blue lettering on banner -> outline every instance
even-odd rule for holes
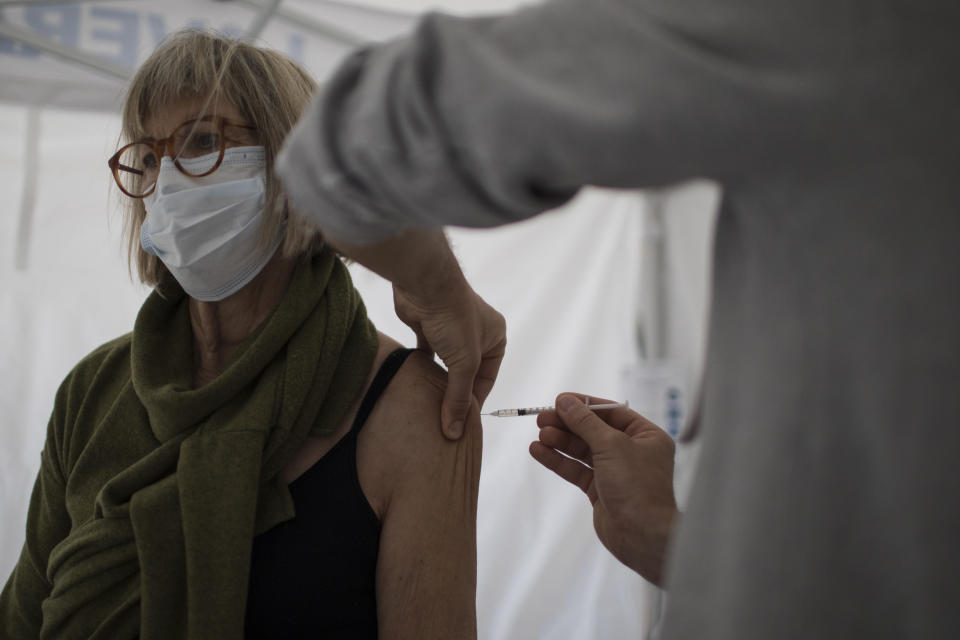
[[[42,35],[65,45],[76,47],[79,41],[80,6],[75,5],[65,6],[27,6],[24,10],[24,18],[28,27]],[[37,49],[7,38],[0,38],[0,54],[14,55],[18,57],[29,58],[37,57],[40,53]],[[0,20],[5,20],[1,13]]]
[[[137,62],[138,47],[139,15],[135,12],[119,9],[100,7],[91,7],[91,16],[100,20],[111,23],[113,28],[108,29],[93,27],[90,32],[91,38],[98,41],[107,42],[116,45],[114,54],[100,54],[106,59],[127,66],[132,66]]]
[[[11,55],[19,57],[35,57],[39,55],[39,51],[31,47],[29,47],[15,40],[4,37],[0,37],[0,55]],[[0,7],[0,22],[6,22],[3,12],[4,10]]]
[[[19,57],[34,57],[38,56],[40,52],[17,41],[4,37],[0,36],[0,55],[11,55]]]
[[[148,29],[152,39],[152,44],[154,48],[160,44],[166,36],[167,32],[166,23],[164,17],[155,13],[151,13],[147,15]]]
[[[43,36],[66,46],[77,47],[81,44],[81,27],[85,28],[89,40],[98,43],[106,43],[109,47],[94,54],[116,63],[133,67],[141,55],[140,19],[146,20],[146,36],[149,40],[146,44],[151,50],[160,44],[170,33],[165,15],[155,12],[143,12],[95,5],[89,6],[88,13],[85,17],[80,4],[27,6],[12,14],[16,22],[23,20],[24,26]],[[33,58],[40,55],[40,51],[13,39],[0,37],[0,55],[8,55],[23,58]],[[307,42],[302,33],[290,33],[285,44],[287,54],[296,61],[304,64]],[[233,23],[226,23],[219,27],[220,32],[233,37],[241,36],[246,32],[246,28]],[[195,17],[188,20],[185,26],[198,29],[210,28],[209,20]],[[6,13],[10,10],[0,7],[0,22],[8,22]],[[87,24],[82,24],[82,18],[87,18]]]
[[[35,57],[39,55],[39,51],[31,47],[26,46],[19,42],[0,36],[0,55],[11,55],[19,57]]]
[[[246,33],[246,29],[237,25],[233,24],[226,24],[222,27],[221,32],[229,37],[234,38],[238,38],[242,36]]]
[[[680,429],[682,425],[681,419],[683,415],[679,400],[680,393],[678,389],[674,387],[670,387],[667,392],[667,409],[666,413],[667,421],[667,431],[672,438],[676,439],[679,435]]]
[[[304,64],[304,39],[301,33],[292,33],[288,39],[288,52],[291,58],[300,64]]]
[[[27,25],[37,32],[58,42],[65,45],[76,47],[79,41],[80,19],[80,6],[75,5],[37,7],[27,5],[24,15]]]

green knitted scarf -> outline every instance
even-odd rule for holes
[[[214,381],[199,389],[192,389],[192,339],[187,300],[182,291],[164,297],[155,292],[144,302],[133,332],[131,371],[133,392],[120,397],[107,418],[121,421],[129,434],[151,430],[156,442],[137,462],[106,481],[96,499],[96,517],[76,528],[51,554],[48,575],[56,575],[55,590],[44,603],[44,629],[66,638],[96,619],[96,638],[188,639],[242,638],[253,537],[294,515],[293,502],[277,476],[308,436],[329,433],[338,426],[361,391],[378,347],[376,332],[342,262],[328,249],[310,261],[300,261],[280,306],[240,348],[230,364]],[[131,443],[144,440],[131,434]]]

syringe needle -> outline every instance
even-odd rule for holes
[[[481,415],[497,417],[515,417],[529,415],[535,415],[550,410],[554,410],[554,406],[541,406],[536,407],[509,409],[501,409],[491,412],[481,414]],[[588,402],[586,405],[589,409],[595,410],[619,408],[628,406],[628,402],[618,403],[607,403],[592,405]]]

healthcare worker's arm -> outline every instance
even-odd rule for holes
[[[407,229],[457,225],[488,227],[523,219],[567,201],[585,184],[629,188],[664,184],[694,177],[714,177],[728,181],[778,162],[802,140],[802,129],[784,125],[804,109],[813,88],[798,56],[770,57],[784,34],[793,34],[810,15],[791,16],[787,2],[780,11],[756,11],[755,2],[702,0],[555,0],[503,16],[472,19],[429,14],[410,37],[361,50],[345,61],[288,138],[277,160],[277,171],[294,203],[334,240],[365,245]]]
[[[296,208],[314,220],[340,250],[364,265],[387,249],[377,244],[364,253],[357,248],[394,237],[402,230],[457,225],[488,227],[519,220],[564,203],[585,184],[630,188],[671,183],[694,177],[713,177],[729,183],[762,167],[773,168],[803,139],[802,126],[785,126],[805,105],[797,70],[786,68],[788,58],[769,58],[770,44],[802,27],[789,11],[752,11],[749,2],[642,0],[555,0],[505,16],[466,19],[433,14],[426,17],[410,37],[363,50],[347,59],[288,138],[276,168]],[[413,266],[443,259],[442,247],[417,242],[401,243],[375,270],[394,282]],[[470,363],[493,358],[466,335],[455,353],[436,348],[440,337],[424,332],[447,365],[467,348]],[[464,303],[457,314],[482,327],[492,316]],[[440,309],[438,288],[414,283],[413,291]],[[463,330],[438,319],[439,334]],[[458,383],[449,390],[462,396],[449,406],[467,406]],[[464,282],[456,298],[468,299]],[[428,313],[412,320],[423,326]]]
[[[504,318],[473,291],[464,276],[441,230],[409,230],[371,245],[355,245],[333,241],[339,250],[393,282],[395,307],[398,317],[413,329],[417,337],[418,347],[439,354],[448,370],[448,380],[441,411],[443,432],[448,438],[456,440],[463,434],[465,420],[471,418],[479,424],[479,414],[468,412],[473,396],[481,406],[494,384],[505,350],[506,338]]]
[[[557,399],[556,410],[538,415],[539,439],[531,444],[530,451],[535,459],[584,492],[593,506],[595,530],[602,543],[619,560],[653,583],[662,586],[668,544],[678,513],[673,488],[674,442],[667,433],[635,412],[625,408],[601,411],[590,411],[579,398],[572,394],[561,394]],[[592,399],[595,404],[604,400]]]

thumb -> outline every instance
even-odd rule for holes
[[[596,451],[601,445],[601,440],[607,431],[613,428],[604,422],[578,398],[571,394],[562,394],[557,398],[556,407],[557,415],[568,429],[582,439],[592,451]]]
[[[429,342],[422,330],[418,325],[416,328],[413,328],[416,339],[417,346],[417,350],[428,352],[432,359],[435,352]]]
[[[443,398],[441,415],[444,434],[448,439],[457,440],[461,437],[464,427],[464,422],[471,405],[475,371],[465,370],[451,367],[448,371],[448,384]]]

